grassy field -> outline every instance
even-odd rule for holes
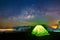
[[[6,39],[13,39],[26,40],[57,40],[59,38],[60,34],[60,33],[56,33],[50,32],[50,35],[41,37],[37,37],[33,35],[29,32],[10,32],[12,33],[6,32],[8,33],[2,32],[4,33],[0,33],[0,39],[3,39],[1,38]]]

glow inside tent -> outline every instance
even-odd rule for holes
[[[32,31],[32,35],[33,34],[36,36],[42,36],[49,35],[48,31],[41,25],[37,25]]]

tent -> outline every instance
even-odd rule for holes
[[[42,36],[49,35],[48,31],[41,25],[36,25],[36,27],[32,30],[32,34],[36,36]]]

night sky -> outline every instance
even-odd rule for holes
[[[11,27],[16,26],[20,26],[23,25],[21,26],[30,25],[31,26],[39,24],[46,24],[50,25],[53,24],[57,24],[57,21],[60,20],[60,0],[0,0],[0,26],[2,27],[3,25],[3,27],[7,26]]]

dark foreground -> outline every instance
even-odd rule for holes
[[[60,33],[56,33],[50,32],[51,35],[42,37],[37,37],[28,32],[12,32],[8,33],[10,32],[5,33],[1,33],[0,31],[0,39],[8,40],[6,39],[11,40],[16,40],[14,39],[19,40],[58,40],[59,37],[60,39],[59,35],[60,37]]]

